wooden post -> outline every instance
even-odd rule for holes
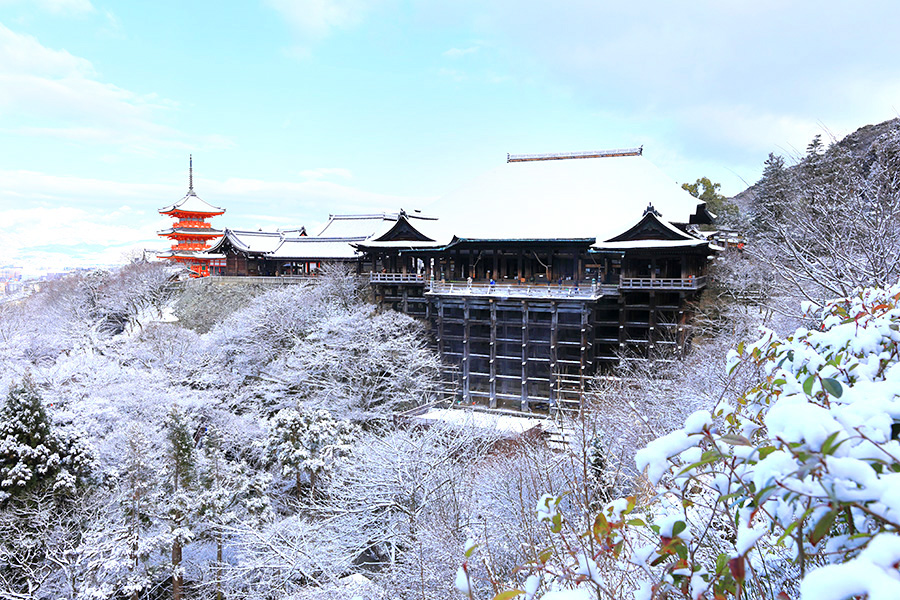
[[[490,317],[491,321],[490,336],[490,354],[489,371],[490,375],[489,388],[490,389],[489,404],[490,408],[497,408],[496,386],[497,370],[496,359],[497,353],[496,346],[497,334],[496,336],[497,324],[497,309],[495,299],[490,299]]]
[[[443,321],[444,309],[443,303],[438,297],[436,300],[437,305],[436,310],[437,314],[436,318],[437,332],[437,341],[438,353],[440,357],[444,357],[444,345],[443,341],[444,335]]]
[[[550,339],[550,373],[549,412],[552,414],[557,405],[557,401],[559,396],[559,383],[557,358],[558,332],[558,306],[556,301],[551,303],[552,307]]]
[[[463,344],[463,357],[462,361],[463,373],[463,388],[464,404],[471,405],[471,389],[469,377],[470,371],[469,359],[470,351],[469,337],[470,331],[470,302],[469,298],[464,298],[464,321]]]
[[[528,377],[527,373],[529,344],[529,331],[528,327],[529,323],[529,306],[526,301],[522,301],[522,324],[521,373],[521,402],[520,407],[523,412],[529,412],[528,389]]]
[[[584,409],[583,403],[585,390],[585,378],[589,373],[592,362],[589,358],[589,354],[591,347],[588,334],[589,322],[589,314],[588,303],[582,304],[581,317],[580,357],[580,410]]]

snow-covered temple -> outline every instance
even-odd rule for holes
[[[225,210],[211,205],[200,198],[193,189],[192,157],[189,157],[189,186],[187,194],[175,204],[159,209],[159,213],[176,219],[172,227],[158,232],[159,236],[173,240],[169,251],[162,253],[158,257],[181,263],[190,269],[192,277],[203,277],[213,274],[219,274],[224,264],[224,256],[207,252],[211,241],[222,235],[222,231],[214,229],[206,219],[224,214]]]
[[[706,285],[708,258],[715,249],[705,238],[691,234],[692,226],[713,220],[703,204],[645,159],[641,148],[587,153],[508,156],[507,162],[427,207],[427,216],[417,211],[363,215],[334,215],[316,236],[298,230],[274,232],[227,230],[212,251],[226,256],[224,274],[268,276],[315,275],[324,263],[343,262],[368,279],[375,303],[424,319],[431,326],[435,342],[462,403],[529,412],[550,412],[580,403],[589,377],[625,357],[636,360],[678,356],[690,341],[690,303]]]
[[[509,156],[507,163],[445,197],[428,209],[440,219],[420,225],[402,217],[384,234],[356,244],[370,265],[370,280],[377,303],[430,321],[443,361],[458,366],[462,403],[541,412],[579,403],[588,377],[625,356],[637,359],[678,355],[689,341],[689,304],[706,284],[706,269],[712,248],[708,241],[689,234],[689,225],[712,222],[706,207],[645,159],[640,149],[577,154]]]

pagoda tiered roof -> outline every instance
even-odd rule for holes
[[[181,213],[209,217],[220,215],[225,213],[225,209],[214,206],[202,200],[191,187],[187,194],[180,200],[172,205],[159,209],[160,214],[172,215]]]
[[[211,227],[199,228],[178,228],[174,227],[159,231],[157,235],[162,236],[172,237],[180,235],[195,237],[202,236],[217,237],[222,235],[223,231],[215,229]]]

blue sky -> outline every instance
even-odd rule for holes
[[[893,30],[900,18],[897,2],[799,2],[698,0],[688,4],[659,0],[641,2],[494,0],[438,2],[419,0],[246,0],[242,2],[93,0],[0,0],[0,263],[44,269],[115,262],[133,248],[164,248],[153,232],[167,225],[155,210],[180,198],[186,189],[187,154],[194,153],[196,188],[202,198],[229,211],[215,225],[242,228],[313,225],[333,213],[418,207],[504,161],[506,153],[572,151],[644,145],[645,156],[681,183],[708,175],[732,195],[757,179],[768,151],[796,156],[814,134],[840,137],[860,126],[898,116],[900,42]]]

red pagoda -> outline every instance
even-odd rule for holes
[[[189,188],[186,196],[173,205],[159,209],[160,214],[168,215],[177,220],[172,227],[158,232],[161,237],[170,238],[173,242],[170,251],[160,254],[159,258],[177,261],[190,269],[192,277],[203,277],[213,274],[218,274],[224,268],[225,256],[205,252],[209,247],[212,240],[222,235],[222,231],[213,229],[207,219],[225,213],[224,209],[210,205],[197,196],[193,189],[192,166],[192,155],[189,160]]]

